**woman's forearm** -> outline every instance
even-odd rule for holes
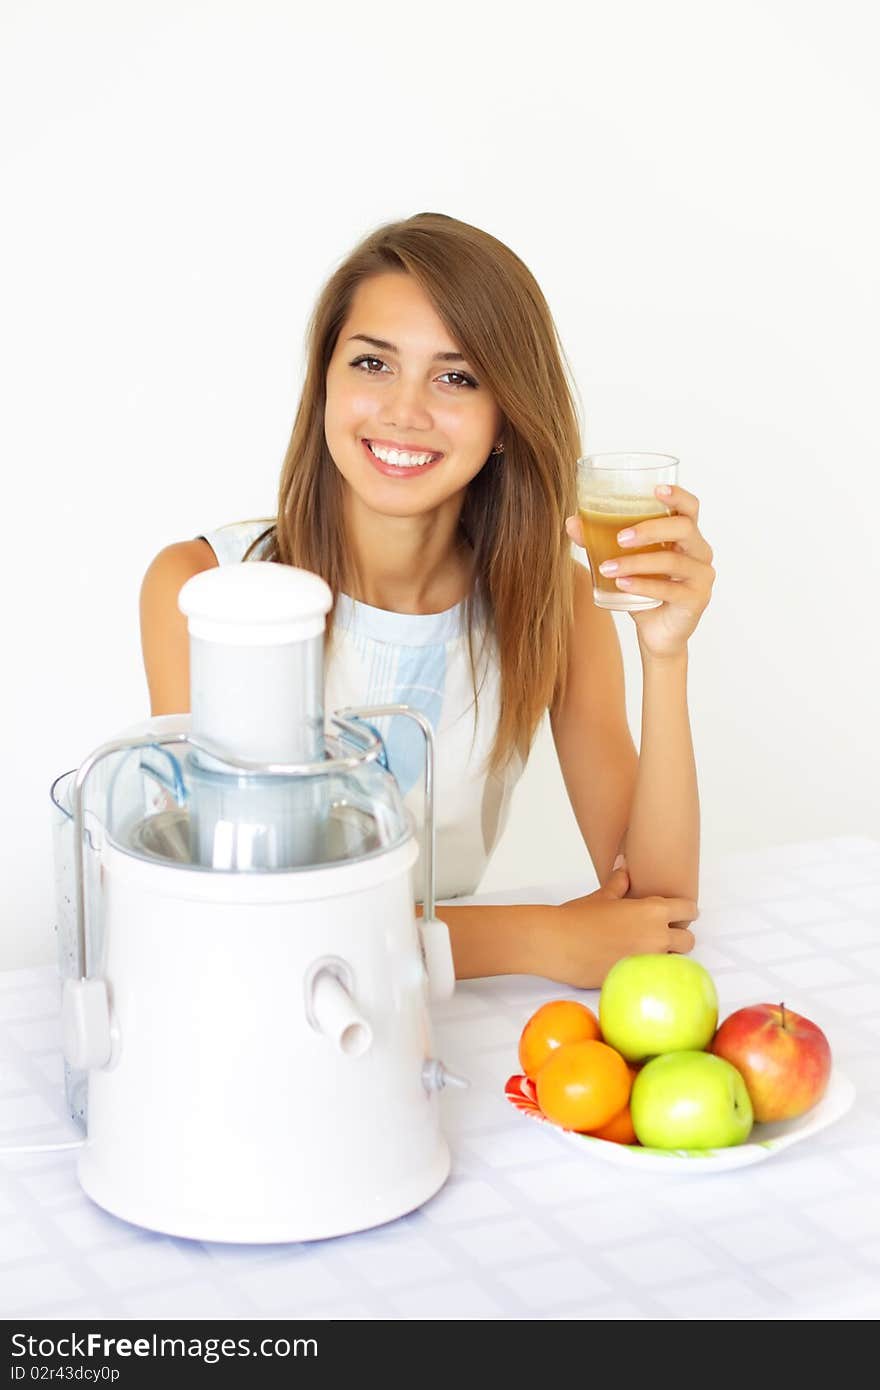
[[[699,796],[687,701],[687,677],[688,659],[686,651],[679,659],[655,660],[643,653],[643,691],[641,737],[637,778],[625,841],[626,862],[630,878],[629,896],[640,898],[657,895],[698,900],[700,833]]]
[[[535,967],[540,955],[535,943],[540,934],[542,920],[551,909],[541,905],[521,905],[486,904],[453,906],[440,904],[435,907],[435,916],[448,925],[456,978],[463,979],[506,974],[523,974],[536,973]],[[416,908],[418,918],[422,916],[422,904]]]

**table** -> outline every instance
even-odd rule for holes
[[[277,1246],[238,1246],[170,1238],[140,1230],[102,1211],[82,1193],[75,1176],[76,1152],[0,1156],[0,1318],[139,1319],[743,1319],[874,1318],[880,1310],[880,1068],[880,840],[848,836],[729,855],[703,867],[695,957],[713,973],[723,1016],[746,1003],[783,1000],[827,1030],[837,1064],[857,1087],[855,1106],[838,1124],[752,1167],[716,1174],[635,1174],[581,1154],[559,1131],[517,1113],[501,1094],[505,1079],[518,1070],[516,1046],[524,1021],[539,1004],[553,997],[579,997],[595,1008],[598,991],[580,991],[537,977],[507,976],[459,982],[453,999],[434,1009],[437,1051],[448,1065],[472,1079],[471,1090],[442,1092],[444,1127],[454,1156],[450,1178],[438,1194],[416,1211],[379,1229],[323,1241]],[[63,1096],[57,974],[45,968],[0,972],[0,1147],[70,1138]],[[467,902],[558,902],[591,890],[583,879],[513,893],[477,895]]]

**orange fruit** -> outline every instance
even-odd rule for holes
[[[570,1042],[599,1039],[601,1035],[597,1015],[587,1007],[573,1000],[564,999],[551,1001],[541,1006],[529,1019],[522,1031],[519,1044],[519,1059],[522,1071],[534,1081],[538,1072],[554,1051],[564,1044]]]
[[[621,1111],[602,1127],[590,1132],[592,1136],[608,1141],[628,1145],[632,1145],[638,1142],[632,1122],[630,1108],[628,1103]]]
[[[562,1044],[539,1070],[535,1082],[538,1105],[547,1118],[567,1129],[590,1133],[605,1126],[628,1104],[632,1083],[630,1071],[622,1055],[602,1041],[587,1040]]]

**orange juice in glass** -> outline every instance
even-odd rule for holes
[[[603,576],[598,567],[606,560],[673,549],[673,541],[622,547],[617,542],[617,532],[654,517],[675,514],[656,495],[654,489],[658,484],[676,484],[679,459],[665,454],[612,452],[587,455],[577,461],[577,497],[584,542],[593,581],[593,595],[596,606],[618,611],[639,611],[659,606],[663,601],[616,588],[615,576]],[[662,563],[658,561],[655,577],[666,577]],[[633,579],[637,589],[639,575]]]

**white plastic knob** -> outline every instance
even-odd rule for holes
[[[76,980],[71,978],[64,982],[62,998],[62,1031],[64,1056],[70,1065],[77,1070],[88,1070],[105,1066],[111,1060],[112,1044],[109,1004],[105,980],[98,978]]]
[[[454,992],[455,984],[454,964],[447,924],[440,919],[420,920],[419,926],[425,965],[428,979],[428,994],[431,999],[442,1000],[451,998]]]

